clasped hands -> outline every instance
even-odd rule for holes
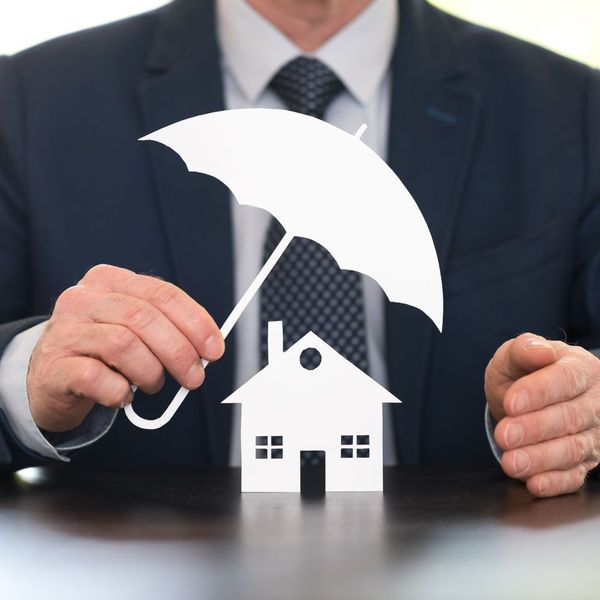
[[[224,352],[224,341],[214,321],[206,311],[180,289],[167,282],[108,265],[100,265],[90,270],[78,285],[68,289],[58,298],[53,314],[33,352],[27,378],[27,387],[32,416],[39,428],[48,431],[66,431],[78,426],[96,403],[113,408],[122,407],[133,399],[131,382],[149,394],[162,388],[165,367],[187,389],[197,388],[205,378],[201,359],[217,360]],[[491,360],[485,373],[485,391],[491,413],[498,422],[495,432],[496,443],[503,449],[502,467],[509,476],[523,480],[534,496],[551,496],[576,491],[582,486],[589,471],[600,462],[600,360],[581,348],[525,334],[502,345]]]

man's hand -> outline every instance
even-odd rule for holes
[[[171,284],[156,278],[137,274],[125,269],[101,264],[91,269],[77,285],[64,291],[58,299],[51,317],[32,355],[27,380],[28,393],[32,415],[39,428],[51,432],[66,431],[78,426],[96,403],[113,408],[123,407],[134,399],[130,384],[134,384],[147,393],[156,393],[164,384],[164,367],[168,370],[179,383],[190,390],[202,385],[205,375],[200,359],[217,360],[224,353],[224,341],[216,324],[206,311],[180,289]]]
[[[589,470],[597,466],[600,460],[600,360],[582,348],[555,341],[548,341],[532,334],[524,334],[501,345],[488,365],[485,376],[485,390],[490,411],[498,422],[494,436],[497,444],[503,449],[502,466],[507,475],[526,481],[528,490],[535,496],[545,497],[574,492],[581,488]]]

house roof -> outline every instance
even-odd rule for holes
[[[286,351],[275,357],[270,356],[268,365],[223,401],[223,403],[241,403],[250,401],[254,398],[263,397],[266,390],[271,390],[275,386],[296,386],[305,384],[329,388],[342,393],[346,390],[370,401],[382,403],[399,403],[401,402],[386,389],[341,355],[313,332],[309,332]],[[308,370],[300,365],[300,355],[306,348],[316,348],[322,356],[321,364],[315,370]]]

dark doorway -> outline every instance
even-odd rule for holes
[[[301,477],[301,494],[305,496],[316,497],[325,495],[325,451],[321,450],[300,451]]]

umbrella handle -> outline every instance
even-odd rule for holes
[[[293,239],[293,234],[286,232],[282,239],[264,264],[251,284],[225,321],[221,329],[222,336],[225,340],[247,306],[261,286],[268,275]],[[190,390],[182,386],[162,415],[155,419],[146,419],[138,415],[134,410],[132,404],[127,405],[124,409],[125,414],[131,423],[140,428],[150,430],[159,429],[169,422],[186,397]],[[202,359],[202,364],[205,368],[209,363],[206,359]],[[132,385],[134,394],[138,387]]]

